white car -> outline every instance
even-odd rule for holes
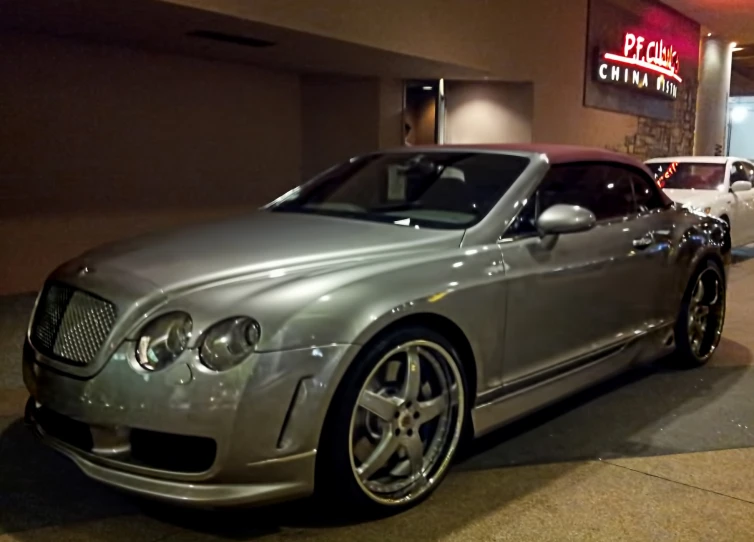
[[[683,156],[651,159],[646,162],[658,184],[672,200],[686,205],[696,210],[725,220],[731,228],[731,240],[734,247],[754,243],[754,190],[752,186],[754,179],[754,163],[749,160],[731,157],[722,157]]]

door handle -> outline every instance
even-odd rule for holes
[[[642,249],[647,248],[652,245],[656,241],[654,239],[654,235],[650,232],[641,237],[637,238],[633,240],[633,247],[638,249]]]

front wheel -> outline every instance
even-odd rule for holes
[[[447,471],[458,447],[464,426],[467,405],[466,388],[462,366],[452,345],[441,336],[429,329],[414,327],[392,332],[360,356],[346,375],[331,405],[318,454],[317,490],[361,512],[395,511],[412,506],[426,497],[437,487]]]
[[[680,314],[675,328],[676,348],[675,363],[682,367],[691,368],[703,365],[709,360],[719,344],[724,324],[726,305],[726,285],[722,270],[716,263],[709,261],[702,264],[691,278],[683,299]]]

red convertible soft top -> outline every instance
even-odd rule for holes
[[[531,143],[533,144],[493,144],[471,145],[454,145],[436,146],[432,148],[455,148],[469,150],[477,149],[482,150],[506,152],[519,152],[545,154],[552,164],[575,162],[619,162],[650,172],[642,162],[626,154],[616,152],[598,148],[583,147],[574,145],[542,144]]]
[[[569,145],[536,143],[528,144],[482,144],[460,145],[438,145],[406,148],[402,149],[416,151],[421,149],[440,151],[444,149],[454,149],[470,151],[476,150],[488,151],[532,153],[546,155],[551,164],[560,164],[578,162],[606,162],[619,163],[630,166],[643,171],[652,179],[653,175],[647,166],[639,160],[629,155],[604,149]],[[660,189],[661,198],[668,204],[673,201]]]

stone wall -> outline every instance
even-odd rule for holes
[[[635,132],[626,136],[623,145],[611,146],[610,150],[628,153],[642,160],[656,157],[693,155],[698,80],[691,80],[687,79],[684,85],[680,88],[678,97],[674,104],[674,115],[672,120],[663,120],[646,117],[637,117],[637,128]]]
[[[612,150],[630,154],[640,159],[673,155],[693,155],[697,97],[699,82],[699,47],[700,27],[698,23],[654,0],[589,0],[589,29],[587,43],[587,70],[585,74],[584,101],[585,106],[615,111],[622,119],[623,132],[612,139],[606,139],[600,144]],[[679,85],[677,99],[671,101],[650,93],[606,84],[594,78],[597,53],[620,50],[625,32],[635,32],[649,39],[664,39],[666,43],[671,43],[681,59],[680,72],[683,82]]]

